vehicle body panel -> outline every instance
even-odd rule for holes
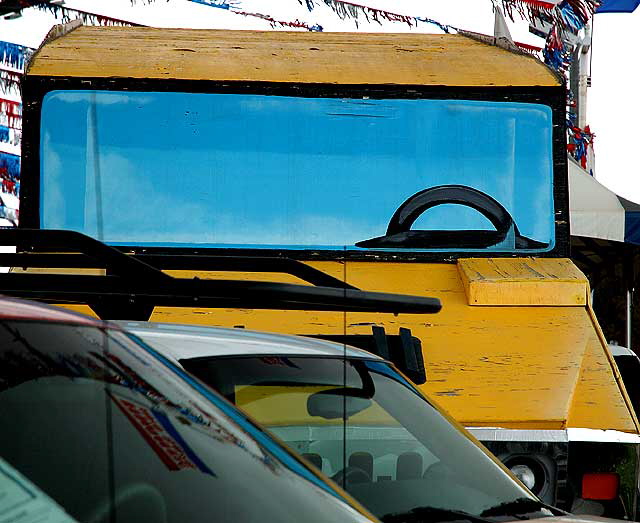
[[[411,293],[429,292],[440,297],[444,309],[433,319],[407,315],[398,316],[346,313],[346,325],[343,313],[315,312],[156,308],[150,321],[233,326],[240,325],[249,329],[308,335],[353,333],[369,335],[372,324],[385,326],[390,333],[402,326],[410,328],[413,335],[423,340],[427,381],[422,388],[465,426],[481,426],[523,429],[603,428],[638,434],[638,428],[624,389],[620,384],[615,369],[610,365],[608,353],[589,311],[589,305],[558,306],[558,301],[567,302],[588,294],[588,283],[568,260],[538,259],[534,262],[501,258],[498,262],[507,283],[506,291],[512,301],[518,299],[504,270],[510,268],[513,275],[529,271],[535,275],[535,283],[547,296],[538,296],[536,305],[470,305],[458,264],[407,264],[346,262],[347,281],[358,287],[370,287],[374,282],[376,291]],[[240,278],[273,280],[274,275],[205,273],[190,273],[201,278]],[[345,269],[345,263],[316,262],[312,265],[338,277]],[[495,277],[482,285],[500,289],[503,282]],[[526,286],[520,293],[528,298],[534,294]]]

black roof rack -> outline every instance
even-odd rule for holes
[[[298,310],[396,313],[436,313],[442,306],[437,298],[364,291],[351,286],[330,275],[296,260],[281,258],[218,256],[172,256],[128,254],[88,236],[72,231],[17,228],[0,230],[0,245],[17,246],[17,253],[0,253],[0,266],[31,268],[100,268],[106,270],[106,276],[28,272],[13,272],[0,274],[0,293],[55,303],[87,303],[101,318],[147,320],[156,306]],[[161,271],[170,268],[217,271],[283,272],[298,277],[313,285],[222,279],[177,278]]]

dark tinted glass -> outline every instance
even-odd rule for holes
[[[631,355],[621,355],[614,358],[623,379],[624,385],[630,398],[636,414],[640,414],[640,361],[637,356]]]
[[[316,357],[254,356],[245,357],[201,358],[181,361],[185,368],[218,390],[335,480],[378,517],[407,514],[418,507],[429,507],[437,510],[427,519],[439,521],[452,515],[443,515],[442,511],[464,512],[478,516],[490,508],[531,496],[508,476],[487,454],[431,405],[400,375],[388,364],[377,361],[347,360]]]
[[[365,519],[331,494],[330,488],[276,444],[259,444],[208,399],[119,332],[87,327],[21,322],[0,322],[0,456],[81,522],[192,522],[231,521],[291,522],[310,521],[352,522]],[[295,466],[285,465],[288,458]]]

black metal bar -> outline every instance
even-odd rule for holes
[[[297,260],[285,258],[211,255],[127,254],[79,232],[35,229],[8,229],[0,231],[0,245],[19,245],[28,252],[10,253],[0,253],[0,266],[19,267],[80,268],[107,268],[116,273],[125,276],[129,270],[139,277],[141,271],[154,271],[153,277],[157,277],[158,271],[164,278],[163,270],[243,271],[254,272],[269,272],[290,274],[314,285],[320,286],[352,289],[356,287]],[[81,253],[72,253],[75,249]]]
[[[152,281],[156,284],[166,282],[170,277],[159,270],[95,239],[75,231],[60,230],[9,228],[0,231],[0,245],[9,246],[18,246],[19,250],[52,252],[61,253],[80,253],[85,254],[99,261],[102,266],[124,278],[133,279],[142,279]]]
[[[362,291],[300,262],[264,258],[258,259],[210,256],[208,261],[221,270],[287,271],[305,278],[317,286],[219,279],[175,278],[137,258],[80,233],[72,231],[29,229],[5,229],[0,232],[0,245],[17,245],[28,253],[8,254],[2,260],[20,261],[17,266],[33,266],[33,261],[50,262],[58,256],[77,267],[86,262],[88,267],[105,267],[107,274],[103,276],[90,275],[12,272],[0,275],[0,293],[52,302],[88,304],[104,319],[147,319],[155,306],[296,310],[309,310],[422,314],[439,312],[441,305],[437,298]],[[50,251],[43,254],[31,253],[35,250]],[[316,282],[325,282],[333,286],[320,286]],[[177,263],[176,258],[165,263]]]
[[[8,295],[42,300],[50,302],[81,303],[91,304],[96,301],[121,300],[156,306],[298,310],[309,310],[422,314],[439,312],[441,306],[440,301],[435,298],[313,286],[265,282],[226,280],[213,280],[174,278],[167,275],[161,286],[150,280],[126,280],[117,276],[100,276],[32,273],[0,273],[0,292]]]
[[[98,263],[92,258],[84,254],[74,254],[58,253],[54,254],[40,253],[0,253],[0,267],[40,268],[105,268],[103,263]]]
[[[135,257],[153,266],[163,270],[177,269],[188,270],[228,271],[265,272],[283,273],[292,275],[314,285],[329,287],[357,289],[341,280],[299,261],[288,258],[282,258],[251,256],[182,255],[142,254],[136,254]]]

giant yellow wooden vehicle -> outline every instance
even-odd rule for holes
[[[328,34],[81,27],[46,42],[32,59],[23,84],[24,118],[21,228],[74,230],[112,247],[107,255],[127,254],[107,270],[107,284],[87,283],[87,271],[100,274],[102,250],[92,243],[93,263],[75,254],[81,244],[58,245],[35,232],[20,241],[17,266],[42,266],[38,289],[0,274],[0,290],[39,298],[109,317],[232,326],[332,338],[384,350],[380,327],[390,346],[410,339],[421,344],[427,380],[420,386],[483,441],[543,499],[564,508],[634,518],[636,511],[639,425],[590,305],[588,281],[570,260],[565,125],[566,91],[562,79],[535,59],[467,35]],[[346,297],[356,289],[440,298],[443,311],[433,316],[387,309],[318,310],[294,297],[278,309],[246,287],[234,302],[233,287],[240,280],[267,282],[262,285],[301,283],[300,273],[310,271]],[[198,287],[230,279],[225,302],[199,304]],[[195,294],[172,303],[174,288],[166,275],[190,280]],[[68,288],[46,292],[64,272]],[[48,253],[62,250],[65,260]],[[148,278],[150,266],[160,274]]]

